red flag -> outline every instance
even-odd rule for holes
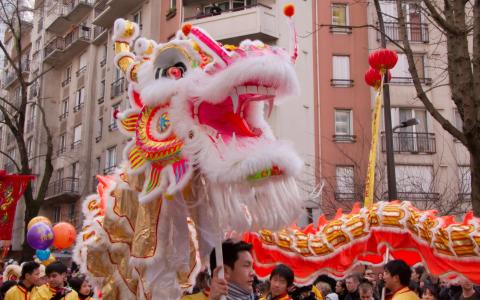
[[[4,171],[0,169],[0,241],[10,241],[12,237],[12,229],[18,200],[23,194],[30,180],[35,177],[31,175],[9,175]]]

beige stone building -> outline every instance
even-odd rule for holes
[[[426,110],[422,102],[416,98],[416,93],[405,56],[393,43],[388,42],[387,47],[398,52],[399,60],[392,72],[392,80],[390,84],[392,123],[393,127],[408,119],[415,118],[419,121],[418,125],[396,130],[393,136],[395,157],[398,198],[411,201],[421,208],[436,208],[445,213],[462,213],[470,207],[470,184],[469,155],[464,146],[456,140],[440,126]],[[416,65],[423,87],[437,110],[458,128],[462,127],[461,120],[451,99],[449,89],[445,62],[447,53],[445,41],[441,41],[441,34],[427,19],[417,4],[409,3],[405,7],[407,14],[407,33],[414,55]],[[387,35],[397,42],[401,39],[398,24],[396,19],[397,13],[395,1],[381,1]],[[381,143],[379,149],[379,172],[383,190],[377,190],[380,197],[386,194],[386,186],[384,126],[381,130]],[[375,30],[369,30],[369,49],[380,48],[380,36]],[[372,2],[369,12],[369,21],[372,25],[377,23],[376,13]]]

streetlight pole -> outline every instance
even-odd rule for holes
[[[397,195],[395,169],[393,146],[393,137],[391,115],[390,99],[389,84],[389,74],[388,69],[384,75],[383,97],[384,109],[385,137],[386,148],[387,170],[388,192],[388,200],[397,200]],[[376,9],[381,35],[381,44],[382,48],[386,48],[386,43],[385,28],[379,0],[374,0],[374,4]]]
[[[388,70],[384,76],[384,84],[385,84],[383,92],[384,108],[385,134],[386,150],[387,170],[388,192],[388,199],[389,201],[397,199],[396,179],[395,168],[394,156],[393,141],[393,135],[391,115],[390,96],[388,82]]]

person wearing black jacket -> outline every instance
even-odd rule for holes
[[[358,287],[360,283],[361,278],[359,274],[351,274],[347,276],[345,280],[348,292],[344,299],[347,300],[360,300],[359,292],[358,291]]]

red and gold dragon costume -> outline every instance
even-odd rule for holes
[[[124,161],[120,169],[112,176],[99,176],[98,193],[87,198],[83,206],[85,220],[74,250],[74,258],[95,285],[102,290],[104,299],[178,299],[184,289],[190,288],[201,265],[201,259],[206,257],[227,231],[233,230],[241,232],[266,228],[276,230],[291,224],[301,209],[302,201],[294,178],[300,173],[303,163],[290,144],[275,138],[265,118],[270,112],[277,99],[298,93],[298,84],[293,65],[297,55],[296,47],[291,52],[256,41],[245,40],[239,46],[221,45],[201,29],[185,24],[174,39],[164,44],[138,37],[138,25],[120,18],[114,25],[115,64],[125,75],[129,82],[130,109],[117,113],[121,131],[132,138],[124,152]]]
[[[292,227],[276,232],[265,230],[245,235],[245,239],[253,244],[253,253],[255,260],[255,271],[260,278],[267,278],[276,263],[285,263],[294,269],[296,283],[302,285],[312,283],[318,275],[327,273],[335,277],[343,277],[359,263],[382,265],[387,247],[391,257],[405,260],[410,265],[422,262],[431,274],[449,277],[460,275],[476,283],[480,283],[480,219],[467,212],[462,223],[457,223],[452,216],[438,217],[434,211],[420,211],[408,202],[376,202],[370,209],[355,207],[350,214],[343,214],[340,209],[333,220],[327,221],[322,215],[317,226],[311,224],[304,228]]]

